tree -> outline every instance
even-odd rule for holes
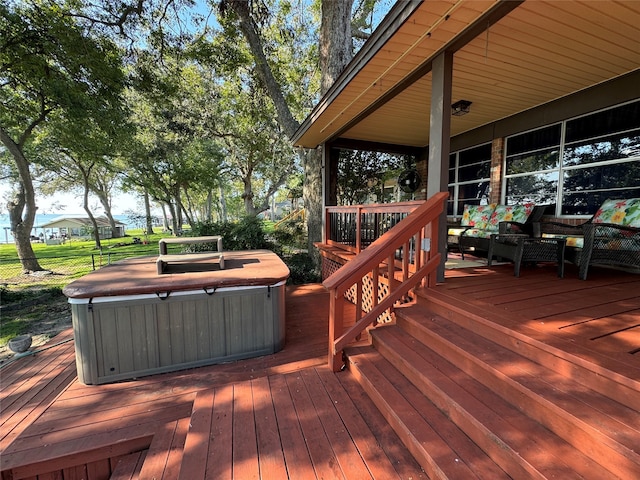
[[[136,126],[136,134],[131,140],[125,171],[128,185],[136,185],[145,190],[153,200],[164,204],[169,210],[173,222],[172,230],[177,233],[181,229],[183,216],[190,225],[195,221],[194,216],[206,202],[212,192],[219,188],[222,151],[217,139],[213,122],[216,101],[212,82],[203,76],[203,72],[194,64],[183,58],[167,56],[163,64],[156,68],[152,68],[153,55],[141,55],[136,68],[136,89],[128,91],[127,100],[133,112],[132,119]]]
[[[124,83],[121,54],[116,45],[94,25],[107,17],[83,24],[75,11],[66,3],[21,2],[0,5],[0,69],[2,73],[0,87],[0,140],[14,160],[18,179],[14,194],[7,206],[17,251],[24,271],[42,270],[30,245],[30,235],[37,209],[30,160],[33,139],[50,116],[57,113],[68,125],[82,125],[91,119],[107,131],[113,117],[111,113],[120,109],[119,95]],[[123,28],[133,10],[122,11],[117,23]]]
[[[219,3],[222,14],[233,25],[237,25],[248,44],[253,56],[257,73],[265,90],[274,104],[277,114],[277,119],[286,135],[292,139],[300,124],[294,115],[285,95],[287,91],[284,82],[280,82],[276,76],[277,72],[273,65],[278,65],[267,53],[264,31],[261,26],[268,11],[261,1],[231,0],[224,0]],[[352,0],[337,1],[333,0],[322,0],[319,51],[321,74],[321,94],[325,93],[353,56],[351,22]],[[322,222],[322,157],[320,151],[300,151],[305,178],[303,191],[308,224],[309,252],[314,252],[313,243],[321,240]]]
[[[341,150],[338,163],[338,197],[339,204],[345,205],[365,203],[375,197],[377,203],[384,203],[384,186],[386,181],[397,177],[401,170],[410,166],[415,160],[408,156],[369,151]]]

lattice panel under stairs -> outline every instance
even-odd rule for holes
[[[372,275],[367,275],[363,280],[363,291],[362,308],[363,312],[367,313],[373,309],[373,290]],[[322,276],[323,280],[327,278],[341,267],[342,264],[330,258],[322,257]],[[383,300],[389,293],[389,288],[388,279],[379,275],[378,284],[378,301]],[[347,300],[356,305],[357,297],[357,289],[354,284],[344,295]],[[378,322],[383,323],[391,322],[392,318],[390,313],[386,311],[378,318]]]

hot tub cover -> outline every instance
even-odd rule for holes
[[[267,286],[286,281],[290,273],[289,269],[275,253],[267,250],[253,250],[249,251],[225,251],[225,269],[221,270],[215,261],[210,259],[186,264],[172,265],[168,273],[158,276],[156,266],[156,256],[130,258],[102,268],[76,280],[64,287],[63,292],[68,298],[89,298],[113,296],[148,294],[166,294],[171,292],[200,289],[215,289],[225,287],[256,286]]]

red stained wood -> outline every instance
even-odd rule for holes
[[[319,417],[322,412],[318,412],[312,402],[311,397],[303,381],[300,373],[286,375],[286,381],[294,406],[294,411],[300,425],[313,466],[317,476],[324,479],[343,478],[337,459],[333,451],[331,443],[327,437]]]
[[[140,477],[146,479],[163,479],[167,465],[170,449],[177,431],[178,424],[177,420],[166,424],[157,430],[149,447],[144,464],[140,473]]]
[[[211,429],[211,421],[213,413],[214,389],[208,389],[198,393],[194,401],[191,417],[188,421],[188,435],[185,442],[182,462],[184,466],[180,471],[181,478],[187,479],[204,478],[209,446],[209,437]]]
[[[295,479],[316,479],[309,453],[305,446],[305,439],[300,424],[293,421],[281,421],[278,428],[288,473],[288,478]],[[291,419],[295,413],[295,409],[289,389],[283,376],[279,375],[269,378],[271,393],[273,399],[274,409],[277,417],[283,419]]]
[[[121,457],[116,463],[115,467],[112,472],[108,480],[132,480],[137,479],[144,459],[146,456],[146,450],[141,452],[137,452]]]
[[[210,479],[227,479],[232,478],[233,470],[232,471],[233,411],[233,385],[228,385],[216,389],[214,398],[213,411],[209,441],[209,450],[207,460],[207,465],[205,478]]]
[[[233,478],[238,480],[245,479],[259,479],[259,468],[252,393],[250,383],[246,382],[234,385],[233,440]]]
[[[7,435],[0,443],[2,470],[14,466],[17,475],[41,479],[67,468],[70,476],[80,472],[73,465],[85,465],[87,475],[104,467],[104,459],[117,458],[132,452],[139,456],[130,478],[146,478],[141,470],[163,465],[163,478],[285,478],[306,479],[323,475],[338,478],[426,478],[417,463],[349,372],[333,374],[327,367],[328,295],[320,284],[287,288],[287,335],[285,348],[277,354],[239,362],[153,376],[133,381],[99,386],[85,386],[75,381],[71,342],[2,368],[2,433]],[[640,277],[594,268],[586,282],[577,279],[577,273],[568,265],[566,279],[557,279],[554,266],[524,269],[519,279],[514,278],[511,265],[447,272],[447,281],[436,288],[456,303],[462,297],[478,311],[498,313],[493,320],[501,326],[559,347],[567,345],[569,355],[585,353],[585,358],[625,380],[622,398],[640,381],[638,356],[616,350],[635,345],[637,333],[630,325],[638,314],[640,302]],[[573,387],[530,371],[521,374],[534,387],[568,389]],[[423,398],[408,392],[409,403],[424,417],[430,416]],[[153,442],[164,450],[146,464],[143,451]],[[493,406],[512,422],[520,421],[514,413],[496,399]],[[199,437],[189,438],[189,424],[202,416]],[[632,416],[618,434],[629,437],[635,425]],[[479,456],[471,470],[492,472]],[[353,322],[353,308],[345,310],[345,323]],[[205,398],[202,410],[193,407],[200,394]],[[577,379],[585,379],[580,370],[567,371]],[[595,402],[592,407],[605,411],[610,405]],[[500,353],[494,361],[509,363],[509,358]],[[172,436],[164,431],[170,421],[174,425]],[[191,467],[197,467],[199,475],[189,476]],[[187,460],[197,449],[197,461]],[[614,424],[602,426],[613,432]],[[589,462],[585,462],[584,471],[589,472]]]
[[[270,475],[273,478],[287,478],[287,472],[283,453],[283,449],[278,431],[278,422],[275,412],[268,378],[263,378],[252,380],[251,384],[253,399],[253,407],[255,420],[257,440],[258,457],[260,472],[262,476]]]
[[[366,466],[359,458],[360,454],[353,442],[350,434],[336,409],[334,402],[325,391],[324,386],[315,370],[309,369],[300,371],[301,377],[309,392],[315,392],[310,397],[325,434],[337,459],[340,469],[345,478],[366,478],[371,475]]]

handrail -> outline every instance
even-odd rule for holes
[[[328,277],[323,283],[330,293],[329,332],[329,365],[334,371],[342,368],[342,351],[347,344],[357,338],[367,326],[376,322],[378,317],[385,311],[393,308],[394,304],[427,277],[429,286],[435,286],[435,273],[441,261],[441,256],[438,250],[438,222],[444,210],[448,192],[441,192],[434,195],[380,237],[348,263]],[[343,315],[345,301],[345,293],[355,287],[356,293],[356,323],[344,332]],[[368,276],[373,285],[372,309],[363,315],[362,309],[363,293],[363,280]],[[385,299],[378,300],[378,280],[381,274],[381,266],[386,268],[386,276],[389,282],[389,292]],[[401,280],[396,280],[396,255],[398,250],[402,251]]]

